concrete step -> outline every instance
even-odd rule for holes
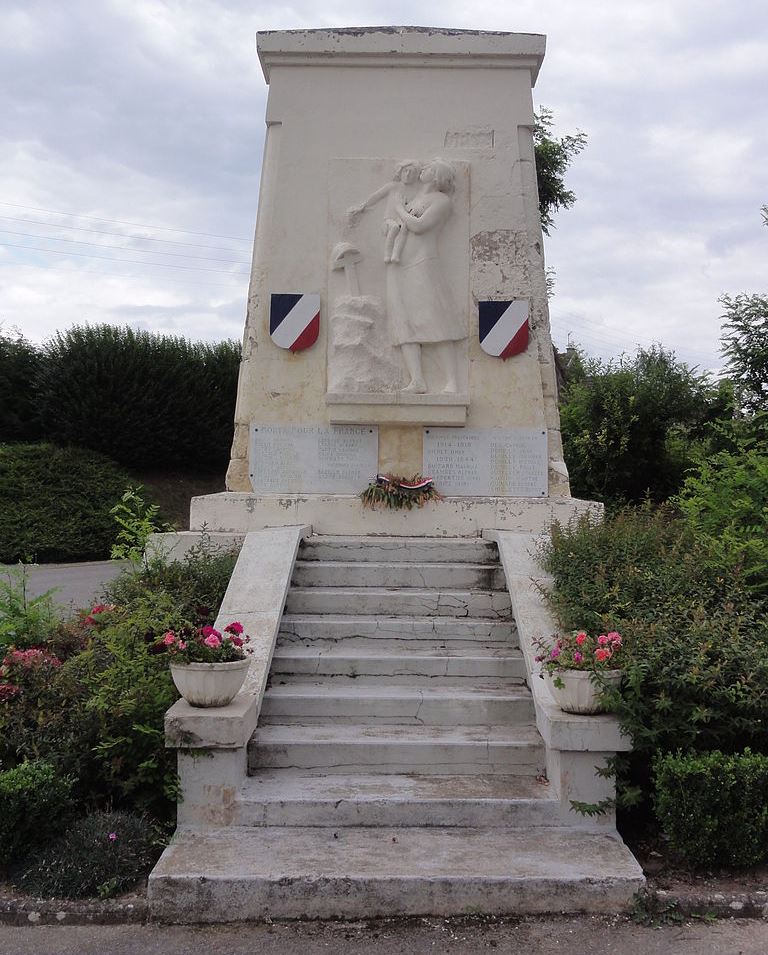
[[[296,560],[291,584],[301,587],[355,587],[487,590],[507,590],[506,579],[499,565],[471,563],[436,563],[399,561],[393,562],[367,561]]]
[[[644,881],[640,867],[618,837],[597,832],[551,827],[532,828],[252,827],[233,826],[207,831],[179,830],[149,877],[148,897],[152,919],[180,923],[298,918],[351,919],[413,915],[510,914],[576,911],[613,914],[627,908]]]
[[[279,724],[259,726],[249,744],[249,769],[284,768],[340,774],[373,773],[401,774],[406,773],[457,775],[469,773],[537,776],[545,769],[543,744],[535,726],[524,724],[513,726],[458,727],[343,724],[330,722],[309,725]]]
[[[353,647],[367,647],[374,643],[384,652],[438,649],[465,650],[474,651],[478,645],[490,646],[497,643],[504,650],[518,647],[516,627],[513,620],[502,620],[424,616],[401,617],[377,615],[298,614],[288,613],[283,615],[278,643],[281,648],[293,644],[327,647],[343,644],[344,648]]]
[[[546,780],[517,776],[358,775],[354,776],[305,774],[289,770],[264,770],[248,778],[236,799],[234,824],[242,826],[454,826],[464,827],[559,826],[558,804]]]
[[[534,714],[531,696],[527,688],[509,688],[502,683],[494,687],[472,687],[465,689],[449,686],[423,688],[405,685],[339,685],[331,680],[325,682],[272,685],[265,693],[259,722],[260,726],[271,724],[350,723],[361,725],[451,726],[455,727],[500,725],[511,725],[533,722]]]
[[[319,678],[332,679],[334,685],[346,682],[386,685],[391,682],[423,686],[438,683],[445,686],[490,685],[503,679],[519,684],[525,680],[526,672],[524,659],[519,651],[501,651],[494,649],[484,653],[479,645],[474,648],[472,655],[438,651],[432,654],[399,651],[388,654],[377,652],[367,653],[342,649],[323,650],[313,647],[279,647],[274,652],[270,673],[271,683],[313,681]]]
[[[479,538],[428,538],[384,537],[314,536],[303,541],[300,553],[301,560],[380,561],[405,561],[495,563],[499,560],[497,545]]]
[[[401,589],[338,587],[329,588],[313,587],[308,588],[290,587],[286,602],[286,611],[291,614],[332,614],[418,616],[477,617],[495,619],[506,618],[512,614],[509,593],[499,591],[435,590],[411,588]]]

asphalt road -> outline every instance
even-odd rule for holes
[[[60,564],[29,565],[27,569],[27,593],[29,597],[34,597],[55,588],[56,592],[52,596],[54,602],[70,612],[89,607],[100,598],[104,584],[116,577],[124,567],[129,563],[125,561],[94,561],[94,562]],[[8,572],[14,570],[5,565],[0,565],[0,573],[6,581]]]
[[[768,922],[757,920],[726,920],[709,923],[697,922],[653,928],[640,927],[624,919],[586,917],[576,918],[505,920],[478,917],[464,920],[420,919],[346,923],[313,922],[223,926],[202,928],[143,926],[82,927],[46,927],[0,928],[0,955],[194,955],[329,955],[473,955],[487,952],[496,955],[697,955],[765,955],[768,951]]]

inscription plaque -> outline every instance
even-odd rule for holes
[[[258,493],[280,493],[284,492],[357,494],[376,476],[378,464],[378,429],[370,426],[292,426],[253,424],[251,428],[250,453],[250,477],[253,490]]]
[[[508,429],[468,429],[438,428],[424,428],[423,455],[423,474],[432,478],[438,491],[447,496],[481,496],[542,497],[547,496],[548,474],[547,435],[545,430],[528,428]]]

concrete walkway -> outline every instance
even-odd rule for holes
[[[238,925],[200,928],[147,925],[0,928],[0,955],[190,955],[193,951],[214,955],[367,955],[475,955],[484,951],[503,955],[689,955],[764,955],[768,950],[768,923],[761,920],[724,920],[708,924],[697,922],[654,928],[639,927],[623,918],[584,917],[580,918],[504,920],[481,918],[446,920],[433,918],[371,922],[304,922]]]
[[[53,601],[67,612],[75,612],[80,609],[89,608],[94,602],[101,598],[104,585],[115,578],[130,563],[126,561],[93,561],[80,563],[29,565],[28,570],[27,595],[32,598],[54,588],[57,592],[52,595]],[[0,565],[0,573],[4,581],[8,579],[8,572],[13,570],[14,566]]]

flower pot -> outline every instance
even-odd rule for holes
[[[245,679],[250,663],[250,657],[245,659],[220,663],[193,663],[183,664],[171,662],[170,667],[173,680],[182,697],[192,706],[201,707],[216,707],[228,705],[238,693]]]
[[[583,670],[560,670],[551,674],[544,670],[545,679],[555,701],[563,712],[579,714],[592,714],[604,712],[605,708],[599,700],[603,687],[612,688],[620,686],[622,670],[602,670],[593,683],[593,672]],[[555,685],[556,678],[563,682],[563,688]]]

